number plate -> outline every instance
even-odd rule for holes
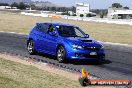
[[[91,52],[90,55],[97,55],[97,53],[95,52]]]

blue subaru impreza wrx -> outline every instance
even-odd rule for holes
[[[89,38],[89,35],[84,33],[79,27],[73,25],[57,23],[36,23],[36,25],[31,31],[29,34],[27,42],[27,46],[29,54],[35,54],[36,52],[47,53],[47,54],[56,56],[58,61],[60,62],[64,62],[68,60],[68,59],[77,60],[88,60],[97,61],[101,61],[105,59],[105,55],[103,46],[98,42]]]

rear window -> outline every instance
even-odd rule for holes
[[[46,33],[47,31],[47,25],[45,24],[38,24],[40,25],[36,25],[36,29],[37,31]]]

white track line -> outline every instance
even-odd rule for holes
[[[0,31],[0,33],[6,33],[15,34],[24,35],[28,35],[24,33],[23,33],[11,32]]]

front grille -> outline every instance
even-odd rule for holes
[[[96,58],[101,59],[105,58],[105,54],[92,55],[88,54],[83,54],[83,57],[88,58]]]
[[[99,55],[94,55],[84,54],[83,56],[87,58],[99,58],[101,56]]]
[[[100,50],[100,48],[94,47],[90,47],[84,46],[83,48],[86,50]]]

